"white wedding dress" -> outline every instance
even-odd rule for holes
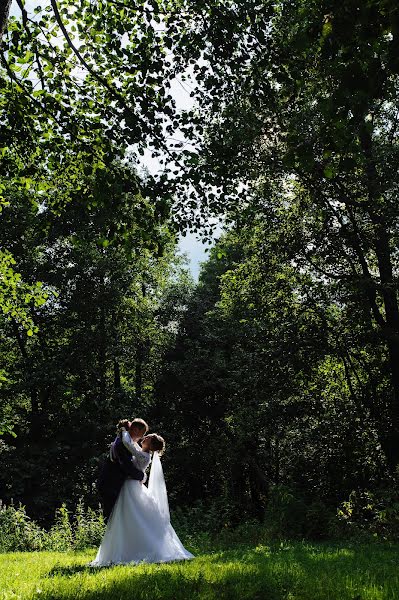
[[[140,482],[128,478],[124,483],[110,517],[102,542],[95,559],[90,565],[98,567],[120,564],[157,563],[191,559],[193,555],[184,548],[170,522],[166,490],[161,463],[158,453],[154,453],[148,488]],[[137,443],[128,448],[133,454],[133,459],[137,467],[144,471],[151,461],[149,454],[142,451]],[[128,443],[133,444],[130,439],[125,443],[129,434],[123,433],[123,441],[126,447]]]

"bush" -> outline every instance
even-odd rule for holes
[[[241,508],[231,503],[226,503],[222,500],[208,505],[202,502],[198,502],[189,508],[177,508],[172,512],[173,524],[177,530],[183,542],[193,547],[198,544],[202,548],[217,548],[218,544],[236,546],[246,542],[254,545],[267,543],[273,540],[296,539],[322,539],[328,536],[332,519],[336,519],[336,510],[319,500],[308,501],[297,491],[287,486],[279,485],[271,488],[262,523],[252,517]]]
[[[46,545],[50,550],[59,551],[65,551],[71,549],[73,546],[73,532],[69,517],[69,513],[65,504],[62,504],[62,506],[56,510],[54,524],[51,528],[46,537]]]
[[[211,504],[200,502],[191,507],[172,510],[172,522],[184,544],[204,550],[213,550],[227,546],[254,545],[264,544],[276,539],[282,540],[300,538],[314,539],[327,537],[368,540],[371,536],[392,540],[399,540],[399,494],[396,490],[352,491],[348,500],[342,503],[337,512],[319,500],[308,501],[298,492],[287,486],[280,485],[271,488],[263,525],[252,519],[236,505],[230,504],[222,499]],[[0,502],[0,552],[53,550],[60,551],[75,549],[80,550],[90,547],[98,547],[106,528],[101,509],[86,508],[80,499],[74,513],[70,513],[64,503],[56,512],[54,523],[48,532],[27,516],[24,506],[4,505]]]
[[[42,550],[65,551],[72,549],[82,549],[99,545],[105,529],[104,519],[100,509],[96,511],[90,508],[85,509],[82,500],[78,504],[74,516],[71,516],[64,503],[56,512],[54,523],[48,532],[29,518],[23,506],[15,507],[14,505],[6,506],[0,502],[0,552],[21,551],[37,551]]]
[[[45,549],[46,532],[27,516],[24,506],[15,507],[14,505],[4,506],[0,500],[0,552],[15,551],[35,551]]]
[[[215,538],[220,536],[221,531],[234,529],[234,524],[240,521],[237,519],[238,507],[231,503],[230,504],[222,498],[219,500],[214,500],[210,503],[199,501],[189,507],[177,507],[172,512],[172,517],[173,525],[178,531],[179,535],[185,544],[192,545],[199,542],[203,546],[207,546],[208,543],[214,542]],[[248,514],[242,514],[241,522],[248,520]]]
[[[100,509],[96,511],[89,507],[86,510],[82,498],[78,504],[75,515],[74,532],[74,547],[78,550],[100,545],[106,526],[102,512]]]
[[[318,499],[314,500],[305,498],[301,493],[288,486],[282,485],[277,485],[271,488],[269,498],[265,512],[265,525],[269,538],[288,539],[302,538],[313,539],[322,539],[328,537],[330,530],[331,522],[335,517],[335,509]]]
[[[209,504],[198,501],[191,507],[177,508],[172,511],[172,523],[183,543],[194,549],[199,547],[203,551],[212,551],[222,548],[252,544],[256,545],[264,540],[265,535],[264,528],[256,521],[250,519],[247,514],[243,514],[240,522],[237,513],[239,507],[220,501]]]
[[[306,507],[305,501],[295,495],[292,489],[287,486],[281,485],[271,487],[270,494],[265,513],[265,526],[269,534],[273,538],[294,538],[301,537],[303,533],[305,523]]]
[[[337,530],[340,537],[346,536],[357,537],[372,536],[394,541],[399,540],[399,492],[394,489],[381,489],[372,492],[367,490],[362,490],[352,491],[348,500],[342,503],[338,510],[338,517]]]

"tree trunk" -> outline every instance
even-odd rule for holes
[[[115,358],[114,361],[114,387],[115,391],[120,391],[121,385],[121,380],[120,367],[119,363]]]
[[[363,125],[360,132],[360,140],[366,163],[365,171],[367,180],[368,204],[368,212],[374,228],[374,241],[385,313],[385,325],[383,332],[388,350],[391,379],[393,391],[390,410],[391,422],[391,427],[387,434],[384,445],[390,467],[394,470],[399,462],[399,310],[396,287],[393,272],[390,242],[389,225],[386,221],[384,212],[378,202],[382,194],[377,170],[373,154],[372,143],[372,137],[370,131]]]
[[[40,438],[41,429],[40,424],[41,420],[39,410],[39,396],[37,386],[31,383],[29,388],[31,404],[30,419],[30,438],[36,440]],[[22,356],[24,360],[24,369],[28,374],[30,381],[34,380],[33,373],[33,366],[26,349],[25,343],[17,323],[14,318],[11,321],[12,328]]]
[[[100,332],[98,353],[99,369],[99,398],[103,407],[106,399],[106,326],[105,311],[103,307],[100,307],[100,315],[99,332]]]
[[[241,507],[247,506],[248,497],[247,495],[248,473],[247,466],[244,460],[239,460],[239,459],[231,464],[230,487],[230,493],[234,504],[238,507],[243,506]],[[239,522],[240,518],[240,511],[235,511],[234,518],[235,524]]]
[[[9,13],[11,5],[11,0],[4,0],[0,1],[0,36],[2,37],[6,29],[7,23],[8,23]]]
[[[376,241],[376,251],[386,318],[385,338],[388,350],[390,371],[393,391],[391,402],[391,429],[387,434],[385,443],[387,456],[389,463],[394,470],[399,462],[399,310],[390,252],[388,233],[379,225],[379,235]]]
[[[143,368],[144,354],[144,350],[142,342],[138,342],[136,348],[136,356],[135,379],[135,390],[136,400],[138,403],[142,400],[143,384]]]
[[[136,346],[136,357],[135,380],[135,387],[136,401],[141,403],[143,392],[143,366],[145,355],[145,348],[144,343],[142,339],[138,339]],[[146,287],[144,283],[142,283],[142,294],[143,300],[146,296]]]
[[[253,454],[248,463],[249,469],[249,481],[251,500],[255,514],[259,521],[263,522],[264,518],[265,505],[264,502],[269,493],[269,484],[263,471],[257,463],[255,454]]]

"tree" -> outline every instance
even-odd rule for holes
[[[397,119],[398,87],[398,6],[377,1],[366,4],[354,0],[344,5],[334,2],[267,2],[194,4],[189,17],[183,11],[174,25],[176,50],[182,64],[201,58],[203,65],[196,64],[198,106],[183,118],[188,137],[198,149],[186,153],[186,179],[195,180],[205,191],[208,205],[217,213],[232,209],[233,217],[252,205],[255,212],[263,209],[241,192],[243,184],[255,188],[261,182],[273,181],[301,199],[304,211],[311,206],[322,220],[316,236],[311,232],[297,259],[330,258],[325,276],[332,281],[349,282],[358,290],[359,307],[367,300],[370,314],[370,330],[377,328],[376,347],[386,347],[391,380],[390,422],[383,446],[394,471],[399,460],[399,318],[396,277],[398,157]],[[335,263],[330,259],[338,253],[340,258]],[[293,179],[298,186],[289,185]]]
[[[80,164],[84,164],[87,176],[102,172],[102,180],[107,173],[111,182],[121,175],[120,162],[130,157],[135,164],[148,146],[164,148],[163,123],[172,112],[174,102],[168,91],[171,68],[165,55],[164,34],[159,29],[159,5],[155,2],[129,6],[116,2],[98,1],[94,11],[92,1],[73,5],[69,2],[52,0],[49,4],[35,7],[33,14],[28,13],[23,1],[18,2],[22,17],[9,19],[3,41],[0,71],[0,94],[4,112],[0,127],[2,164],[0,172],[0,206],[9,204],[15,195],[28,189],[34,202],[40,204],[45,193],[48,214],[59,215],[71,197],[70,189],[78,191],[81,178]],[[169,212],[170,199],[162,182],[156,183],[148,175],[145,181],[130,170],[129,179],[124,179],[125,190],[151,197],[156,212],[166,217]],[[14,298],[20,287],[18,273],[14,274],[10,262],[13,258],[6,254],[0,254],[1,290],[4,301],[13,303],[14,317],[23,322],[28,319],[21,300],[25,288]],[[149,236],[144,221],[143,236]],[[96,201],[106,201],[105,197],[97,196]],[[1,14],[3,25],[8,13]]]
[[[268,509],[270,495],[281,486],[288,486],[304,504],[302,518],[318,504],[323,503],[323,515],[328,516],[354,490],[380,485],[388,476],[380,444],[386,428],[389,407],[385,396],[390,383],[386,376],[382,381],[380,365],[385,357],[375,354],[374,341],[369,335],[367,308],[359,315],[354,311],[355,301],[342,305],[342,289],[315,274],[313,265],[299,269],[291,262],[304,223],[292,218],[293,206],[282,212],[278,196],[268,199],[268,215],[257,217],[232,229],[219,240],[202,270],[199,283],[187,298],[187,308],[180,323],[179,332],[165,357],[149,418],[165,435],[174,451],[165,456],[165,467],[175,483],[172,495],[173,503],[211,502],[219,507],[221,520],[231,522],[249,515],[263,518]],[[306,526],[318,535],[325,533],[324,525],[310,519]]]
[[[85,175],[85,165],[81,164],[81,184],[76,192],[80,201],[67,201],[61,219],[49,213],[44,200],[40,207],[32,203],[29,191],[14,197],[8,208],[4,209],[0,231],[1,243],[12,252],[22,278],[41,282],[41,288],[49,298],[39,306],[29,294],[26,299],[27,310],[36,328],[35,336],[14,319],[3,318],[0,324],[2,334],[0,367],[8,376],[1,390],[2,421],[13,424],[18,437],[14,440],[6,434],[1,450],[4,460],[0,475],[4,501],[13,499],[21,502],[42,519],[48,518],[60,502],[60,489],[70,504],[81,495],[94,502],[92,484],[95,479],[99,456],[104,452],[106,444],[104,437],[111,434],[119,415],[131,416],[134,410],[144,415],[153,395],[153,385],[166,342],[171,334],[157,322],[163,290],[177,269],[174,258],[174,238],[149,200],[125,190],[124,181],[129,166],[121,165],[113,170],[120,175],[110,182],[110,174],[97,173],[95,177]],[[22,478],[16,476],[22,459],[27,467]],[[50,470],[54,483],[50,490],[44,483]],[[147,240],[143,239],[143,228],[152,233]],[[114,231],[123,233],[117,243]],[[139,367],[141,372],[140,386],[136,375]],[[101,199],[107,195],[106,206]]]
[[[11,5],[11,0],[5,0],[7,1],[3,2],[0,8],[0,35],[2,35],[6,26],[6,25],[8,18]]]

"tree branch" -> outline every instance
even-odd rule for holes
[[[53,9],[56,20],[62,32],[67,43],[78,59],[92,77],[97,80],[124,109],[132,116],[138,119],[137,115],[132,110],[126,103],[122,95],[117,92],[109,83],[90,66],[81,54],[74,44],[63,22],[59,12],[56,0],[49,0]]]
[[[17,323],[13,317],[11,320],[12,328],[22,355],[24,359],[28,360],[28,357],[26,349],[19,330],[18,327]]]
[[[2,37],[5,31],[9,16],[9,13],[11,5],[11,0],[3,0],[3,2],[0,2],[0,37]]]
[[[22,20],[24,28],[26,28],[28,19],[28,15],[22,0],[16,0],[19,7],[21,11],[22,15]]]

